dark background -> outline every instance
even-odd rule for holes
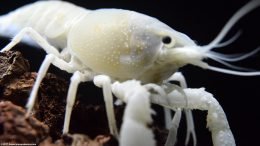
[[[171,27],[188,35],[200,45],[204,45],[210,42],[217,34],[230,17],[241,7],[246,4],[247,0],[221,0],[209,1],[167,0],[154,0],[146,1],[122,0],[115,1],[109,0],[104,0],[86,1],[81,0],[71,2],[89,9],[106,8],[118,8],[134,10],[157,18]],[[207,91],[213,94],[220,103],[226,113],[230,126],[232,130],[238,146],[243,146],[256,145],[259,143],[260,119],[259,109],[260,85],[260,77],[242,77],[223,74],[205,70],[192,66],[188,66],[181,69],[187,80],[189,87],[194,88],[205,87]],[[260,7],[251,13],[245,16],[239,23],[235,25],[226,38],[227,39],[234,35],[240,28],[244,34],[235,42],[227,47],[215,49],[221,52],[230,54],[248,52],[260,46],[260,21]],[[211,145],[211,138],[210,134],[206,128],[206,112],[194,110],[194,116],[198,141],[198,146]],[[33,70],[37,70],[39,64],[42,60],[44,56],[44,52],[29,47],[25,45],[20,45],[16,48],[26,48],[26,50],[22,50],[26,56],[31,60]],[[0,14],[6,13],[25,4],[32,2],[32,0],[25,0],[21,1],[15,0],[12,1],[0,0]],[[260,53],[246,60],[235,64],[246,67],[260,70]],[[185,129],[184,128],[185,122],[183,119],[180,131],[180,137],[178,145],[183,145]],[[8,43],[8,39],[0,38],[0,49]],[[92,86],[89,90],[101,91]],[[219,64],[209,61],[210,64],[220,66]],[[86,87],[86,85],[81,85],[80,90]],[[61,73],[68,78],[69,74]],[[51,71],[58,70],[53,67]]]

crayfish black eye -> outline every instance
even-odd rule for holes
[[[162,38],[162,42],[165,44],[170,44],[172,41],[171,37],[167,36],[166,36]]]

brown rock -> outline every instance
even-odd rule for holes
[[[33,73],[27,72],[22,75],[13,77],[11,80],[10,78],[8,83],[7,81],[5,84],[6,85],[2,87],[2,97],[0,97],[0,99],[5,100],[12,101],[13,103],[22,107],[25,107],[26,103],[28,99],[29,94],[35,81],[37,73]]]
[[[38,106],[36,110],[35,116],[44,123],[48,125],[50,129],[50,134],[53,139],[57,139],[58,137],[59,139],[62,134],[62,130],[64,121],[65,112],[66,100],[68,88],[68,83],[64,80],[60,78],[53,74],[48,73],[41,84],[38,94],[39,95],[38,100]]]
[[[15,105],[10,102],[6,101],[2,101],[1,103],[0,101],[0,142],[9,143],[14,143],[16,144],[21,143],[38,144],[42,141],[48,137],[48,132],[49,130],[47,126],[33,117],[29,116],[27,118],[25,110],[20,107]]]
[[[30,70],[28,69],[30,68],[28,60],[25,59],[20,52],[16,51],[7,51],[5,52],[0,52],[0,83],[1,87],[3,85],[10,80],[11,80],[16,77],[23,74],[24,73]]]
[[[41,146],[104,146],[102,145],[111,146],[116,146],[111,143],[113,140],[114,139],[110,136],[99,135],[93,139],[92,139],[86,135],[80,134],[65,134],[67,135],[63,135],[61,139],[58,140],[54,143],[53,144],[50,138],[49,138],[44,141],[38,145]]]

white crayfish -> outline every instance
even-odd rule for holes
[[[225,69],[212,66],[204,61],[208,58],[214,60],[234,69],[239,68],[227,63],[242,60],[256,53],[258,49],[250,53],[239,56],[230,56],[212,51],[213,48],[220,47],[233,41],[233,39],[225,43],[221,43],[222,39],[239,19],[260,5],[260,1],[253,0],[240,9],[228,22],[216,38],[210,44],[203,46],[198,46],[194,41],[184,34],[173,29],[156,19],[152,17],[132,11],[119,9],[108,9],[88,10],[64,1],[39,1],[29,5],[24,6],[14,11],[0,17],[0,35],[8,37],[13,37],[12,41],[0,51],[8,51],[21,41],[33,45],[37,44],[47,52],[47,54],[39,70],[38,75],[27,104],[29,114],[32,110],[36,99],[38,88],[48,69],[51,64],[69,73],[73,73],[68,93],[66,111],[63,132],[68,134],[71,114],[79,82],[94,81],[95,85],[102,87],[105,101],[110,130],[119,140],[121,146],[151,146],[156,145],[152,131],[146,125],[152,122],[151,115],[150,103],[158,104],[164,107],[175,111],[174,117],[166,122],[169,128],[169,134],[165,145],[169,146],[174,145],[181,116],[181,110],[185,109],[187,120],[188,133],[193,136],[195,146],[196,142],[191,109],[208,110],[207,125],[212,133],[213,142],[215,146],[235,146],[235,141],[224,112],[220,105],[212,95],[203,89],[194,89],[186,88],[186,84],[182,75],[176,71],[181,67],[190,64],[206,69],[229,74],[244,76],[249,76],[260,75],[260,72],[245,72]],[[113,99],[112,93],[121,100],[127,103],[122,126],[119,135],[117,130],[113,108]],[[176,80],[180,81],[180,87],[166,82],[171,80]]]

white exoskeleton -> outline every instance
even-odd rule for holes
[[[185,108],[188,121],[188,133],[192,134],[195,141],[195,134],[190,109],[208,110],[208,126],[212,132],[213,142],[215,146],[231,146],[236,144],[229,126],[224,112],[213,96],[202,89],[190,89],[186,88],[185,81],[181,74],[176,73],[180,67],[190,64],[206,69],[231,74],[245,76],[260,75],[260,72],[246,72],[224,69],[211,66],[205,62],[205,59],[210,58],[234,69],[239,68],[226,62],[238,61],[255,54],[259,49],[244,55],[238,56],[229,56],[212,51],[213,48],[220,47],[233,41],[233,39],[225,43],[221,43],[222,39],[234,24],[242,17],[260,5],[260,1],[253,0],[240,9],[228,22],[219,34],[210,44],[203,46],[198,46],[194,41],[184,34],[173,29],[156,19],[152,17],[132,11],[119,9],[110,9],[88,10],[64,1],[40,1],[27,5],[0,17],[0,35],[14,38],[2,51],[7,51],[11,49],[19,42],[23,41],[33,45],[37,44],[47,52],[47,54],[39,70],[38,75],[27,104],[28,114],[32,111],[37,94],[39,86],[49,67],[52,64],[61,69],[73,74],[71,80],[68,93],[65,119],[63,132],[68,134],[70,118],[79,82],[92,81],[98,86],[103,88],[104,96],[106,107],[110,130],[112,134],[119,138],[120,145],[155,145],[152,132],[145,126],[151,122],[149,102],[161,105],[176,111],[172,121],[168,122],[170,130],[166,145],[172,145],[175,143],[178,126],[180,119],[180,111]],[[120,137],[118,135],[114,117],[113,106],[112,91],[115,96],[128,103],[126,109]],[[173,79],[181,81],[181,87],[168,84],[165,82]],[[126,138],[128,132],[128,137],[137,138],[134,144]],[[133,129],[140,130],[140,138]],[[136,101],[140,96],[140,102]]]

